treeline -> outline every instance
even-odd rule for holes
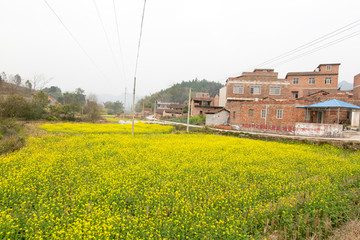
[[[155,93],[145,97],[139,100],[136,105],[136,111],[141,111],[143,107],[148,108],[153,108],[155,101],[172,102],[176,102],[181,104],[188,102],[189,92],[189,88],[193,89],[192,90],[192,97],[194,97],[196,92],[208,92],[212,98],[218,93],[220,88],[223,87],[223,84],[215,82],[208,81],[204,79],[199,81],[197,78],[189,81],[183,81],[180,83],[175,84],[168,88]]]
[[[71,92],[63,92],[58,86],[45,87],[49,80],[42,75],[37,75],[31,80],[24,81],[19,74],[7,76],[4,72],[0,74],[0,118],[17,118],[27,120],[32,120],[43,119],[47,120],[94,121],[99,120],[102,113],[115,114],[119,114],[123,112],[123,105],[120,101],[114,102],[107,102],[103,105],[98,103],[96,96],[92,94],[86,95],[84,89],[78,88]]]

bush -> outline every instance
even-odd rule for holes
[[[0,154],[6,153],[7,152],[11,152],[21,148],[24,144],[24,139],[17,135],[11,135],[7,137],[2,139],[1,138],[0,150]]]
[[[4,153],[11,152],[20,148],[24,145],[24,141],[23,132],[24,126],[21,124],[12,119],[6,119],[8,120],[4,120],[0,121],[0,155]]]
[[[17,95],[12,95],[0,102],[0,113],[2,117],[9,118],[22,118],[26,116],[29,111],[30,113],[30,104],[26,101],[24,97]]]
[[[189,122],[190,124],[195,125],[201,125],[205,124],[206,118],[205,116],[201,115],[196,115],[198,116],[190,117]],[[177,122],[183,123],[187,123],[187,117],[183,117],[185,118],[173,118],[172,121]]]
[[[43,119],[49,121],[59,121],[59,120],[56,116],[50,115],[46,116],[44,116]]]

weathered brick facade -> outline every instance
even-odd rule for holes
[[[339,64],[321,64],[312,72],[289,72],[286,77],[289,82],[291,86],[291,92],[298,92],[298,97],[304,96],[322,90],[326,90],[327,92],[334,93],[338,90],[338,82]]]
[[[356,75],[354,81],[354,91],[338,91],[338,82],[339,64],[320,64],[313,72],[289,72],[284,79],[279,79],[278,74],[272,69],[256,69],[252,72],[244,72],[241,76],[233,78],[229,78],[226,83],[226,104],[225,108],[229,110],[230,114],[229,124],[247,128],[281,129],[284,129],[280,131],[287,131],[298,122],[321,123],[325,122],[330,123],[337,123],[339,117],[339,122],[345,124],[349,123],[350,119],[351,110],[340,110],[339,115],[336,109],[330,109],[306,110],[304,107],[315,103],[332,99],[336,99],[358,105],[360,105],[360,74]]]
[[[282,79],[278,79],[278,73],[271,69],[255,69],[254,72],[244,72],[241,76],[234,78],[229,78],[226,83],[227,87],[227,93],[226,91],[227,100],[240,101],[253,101],[261,98],[268,97],[275,99],[283,100],[289,98],[290,94],[290,85],[288,80]],[[270,89],[272,90],[270,93]]]

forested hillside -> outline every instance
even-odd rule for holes
[[[145,97],[138,101],[136,105],[136,111],[141,111],[144,103],[144,108],[153,108],[155,101],[174,102],[180,103],[184,103],[188,101],[189,88],[193,89],[192,90],[192,96],[195,96],[195,92],[209,92],[212,98],[218,93],[220,88],[223,87],[223,84],[215,82],[208,81],[204,79],[202,80],[195,79],[188,81],[183,81],[172,86],[168,88],[155,93]]]

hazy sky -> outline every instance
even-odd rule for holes
[[[322,36],[359,19],[360,0],[304,0],[300,1],[288,0],[254,0],[250,1],[230,0],[147,0],[144,26],[137,79],[137,94],[142,95],[156,92],[178,82],[199,78],[224,83],[228,77],[240,75],[244,71],[252,71],[254,66]],[[113,0],[96,0],[97,5],[110,41],[110,48],[107,42],[93,0],[47,0],[92,59],[101,70],[100,72],[72,38],[47,6],[44,0],[0,0],[0,71],[9,74],[19,73],[24,79],[29,79],[35,74],[42,74],[54,78],[49,85],[55,85],[65,90],[71,91],[80,86],[88,93],[98,93],[121,94],[126,86],[129,94],[132,90],[136,54],[139,34],[143,0],[115,0],[119,26],[121,45],[121,52],[118,43],[113,4]],[[321,63],[341,63],[339,81],[353,82],[353,76],[360,73],[360,34],[342,42],[287,63],[274,67],[281,77],[292,71],[312,71]],[[357,26],[334,37],[296,54],[305,52],[352,33],[360,30],[360,21]],[[274,63],[263,67],[273,67]]]

